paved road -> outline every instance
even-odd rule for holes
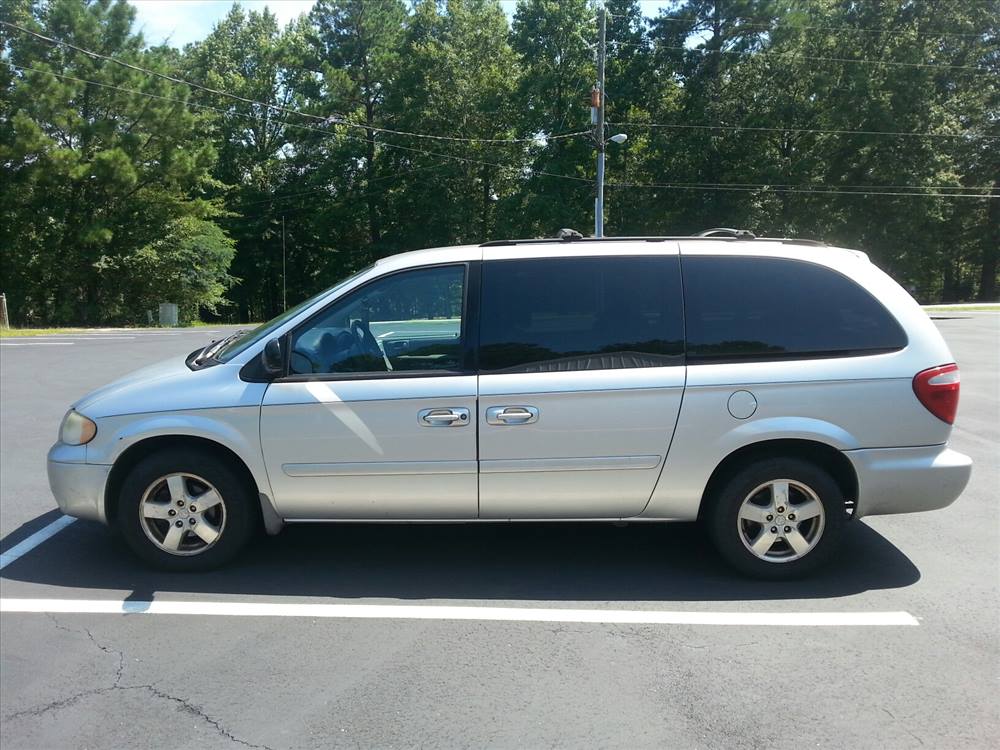
[[[963,369],[962,405],[953,444],[977,461],[971,485],[957,504],[935,513],[869,519],[851,526],[841,563],[810,581],[765,585],[732,577],[693,527],[566,525],[320,527],[287,529],[226,570],[199,576],[158,574],[144,570],[100,527],[78,521],[1,570],[3,600],[34,598],[169,603],[433,605],[497,608],[580,608],[607,613],[731,613],[911,613],[920,625],[871,627],[638,624],[377,618],[5,613],[0,616],[0,742],[5,750],[36,748],[612,747],[645,748],[988,748],[1000,741],[1000,632],[1000,510],[997,497],[1000,435],[1000,315],[956,313],[938,321]],[[4,552],[57,517],[44,477],[44,455],[67,403],[119,373],[174,353],[186,353],[214,334],[199,331],[167,336],[144,333],[49,339],[54,345],[12,346],[0,341],[0,535]]]

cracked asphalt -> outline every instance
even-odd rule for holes
[[[952,507],[931,513],[867,519],[850,527],[839,563],[812,579],[781,584],[751,582],[730,575],[695,527],[646,525],[354,526],[296,527],[261,541],[235,565],[206,575],[169,575],[145,570],[103,527],[78,521],[0,571],[2,598],[432,604],[758,612],[909,612],[920,620],[919,627],[769,627],[184,616],[3,613],[0,617],[0,745],[5,750],[28,748],[681,748],[992,748],[1000,744],[1000,509],[996,498],[1000,480],[1000,315],[955,313],[937,320],[962,368],[962,402],[952,444],[976,461],[971,486]],[[65,346],[0,347],[0,551],[6,551],[57,517],[45,477],[44,456],[68,403],[123,372],[175,353],[186,353],[215,335],[195,330],[122,339],[87,339]]]

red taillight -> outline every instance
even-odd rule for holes
[[[913,379],[913,389],[920,402],[935,416],[949,424],[953,424],[959,401],[960,380],[959,369],[956,363],[953,363],[927,369],[917,374]]]

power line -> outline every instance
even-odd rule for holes
[[[833,32],[854,32],[884,34],[901,34],[905,32],[911,32],[911,28],[880,28],[844,26],[828,26],[781,24],[769,24],[742,22],[738,22],[736,26],[761,29],[765,31],[771,31],[783,28]],[[985,32],[978,33],[968,32],[921,31],[912,28],[912,33],[921,36],[950,37],[963,38],[980,38],[985,36]],[[693,25],[708,23],[708,19],[661,16],[651,19],[656,22],[689,23]]]
[[[632,121],[608,122],[609,125],[621,127],[639,127],[651,129],[702,130],[721,130],[788,133],[802,133],[899,137],[944,138],[961,138],[969,140],[998,140],[1000,136],[970,133],[938,133],[915,131],[890,131],[778,127],[731,125],[651,123]],[[250,117],[254,119],[261,119],[245,113],[236,113],[206,104],[151,93],[16,64],[4,61],[11,67],[19,70],[38,73],[133,94],[210,110],[226,116]],[[332,135],[330,131],[280,120],[276,122],[282,126],[305,129]],[[590,131],[582,131],[578,134],[586,134]]]
[[[447,141],[491,143],[522,143],[539,141],[536,137],[516,139],[485,139],[415,133],[348,122],[342,119],[334,119],[250,99],[228,92],[214,89],[125,62],[113,57],[104,55],[55,39],[6,21],[0,21],[5,25],[37,37],[53,44],[66,46],[85,54],[126,66],[131,69],[203,90],[214,94],[300,116],[330,124],[338,124],[373,131],[413,137]],[[770,128],[742,126],[675,125],[634,123],[616,123],[622,125],[684,129],[691,128],[747,130],[769,130],[775,132],[827,132],[833,134],[850,134],[931,137],[960,137],[992,140],[1000,136],[971,136],[963,134],[926,133],[859,130],[855,131],[837,130]],[[945,67],[931,64],[911,63],[897,63],[893,61],[865,61],[858,59],[834,58],[802,58],[813,59],[842,60],[852,62],[866,62],[907,65],[924,65],[930,67]],[[590,131],[576,131],[545,136],[545,140],[564,139],[586,134]],[[689,50],[706,54],[711,50]],[[725,53],[743,54],[733,50],[726,50]],[[688,50],[684,47],[667,47],[671,49]],[[763,54],[789,54],[785,53],[758,53]],[[642,46],[623,43],[626,46]]]
[[[382,147],[423,154],[461,162],[495,167],[501,169],[518,169],[518,166],[447,154],[411,147],[355,136],[344,135],[343,138],[368,143],[375,143]],[[550,172],[543,170],[536,170],[532,169],[530,174],[576,181],[592,184],[592,179]]]
[[[753,186],[746,184],[739,186],[720,183],[696,185],[680,183],[608,183],[608,187],[619,188],[667,189],[748,192],[765,192],[840,195],[929,197],[984,199],[989,200],[1000,199],[1000,193],[978,194],[958,193],[920,192],[915,191],[903,192],[867,190],[854,190],[832,189],[828,186],[818,186],[814,188],[806,186],[790,187],[781,187],[763,183]],[[980,188],[985,191],[991,188]]]
[[[800,60],[860,64],[881,65],[903,67],[962,70],[967,70],[977,75],[995,75],[995,73],[979,66],[908,62],[891,60],[879,60],[864,58],[850,58],[806,55],[790,51],[771,51],[749,52],[738,50],[715,50],[656,44],[653,48],[683,51],[705,55],[714,53],[744,55],[748,57],[789,57]],[[617,43],[623,46],[644,46],[627,43]]]
[[[882,190],[845,190],[822,184],[812,187],[807,185],[791,186],[777,186],[770,183],[744,183],[740,184],[718,183],[703,183],[696,185],[681,183],[620,183],[606,183],[607,186],[618,188],[711,190],[722,190],[744,192],[757,192],[770,191],[777,192],[852,195],[907,196],[927,197],[989,199],[1000,199],[1000,194],[941,193],[935,192],[924,192],[926,186],[892,186],[913,188],[908,192],[901,192]],[[438,154],[422,150],[379,141],[380,146],[411,151],[503,168],[511,168],[506,165]],[[532,175],[538,174],[544,176],[590,183],[591,179],[533,169]],[[363,141],[369,140],[352,136],[343,136],[354,140]],[[881,185],[859,187],[872,188],[881,188]],[[985,187],[979,190],[990,190]]]
[[[632,122],[616,122],[608,124],[623,127],[643,127],[653,129],[694,129],[799,133],[907,137],[940,138],[962,138],[972,140],[1000,140],[1000,136],[966,133],[938,133],[914,131],[888,131],[866,130],[777,127],[732,125],[679,124]]]
[[[695,185],[680,183],[622,183],[607,183],[608,187],[621,188],[654,189],[719,190],[747,192],[760,192],[766,190],[777,192],[852,195],[870,195],[990,199],[999,199],[1000,195],[994,194],[933,193],[923,192],[901,192],[877,190],[856,191],[837,189],[824,185],[816,186],[778,187],[764,183],[753,185],[746,183],[740,186],[720,183]],[[368,143],[374,143],[382,147],[437,157],[444,159],[505,169],[518,169],[517,165],[506,164],[442,153],[349,135],[342,135],[338,137]],[[138,95],[169,101],[187,106],[201,107],[225,114],[230,114],[223,110],[211,106],[139,91],[51,72],[8,63],[12,67],[96,85]],[[591,180],[587,178],[561,174],[542,170],[532,170],[529,174],[590,184]],[[338,135],[320,128],[294,123],[282,123],[283,126],[320,133],[326,137]],[[247,119],[259,120],[260,116],[247,113],[232,113]],[[916,190],[925,190],[924,186],[911,186]]]
[[[820,188],[834,187],[839,190],[848,190],[852,189],[865,190],[872,188],[883,190],[904,189],[921,190],[928,189],[966,191],[987,191],[992,189],[988,186],[973,187],[942,184],[905,185],[861,184],[838,184],[834,185],[818,184]],[[773,188],[799,188],[808,187],[808,185],[789,183],[751,183],[729,182],[724,183],[692,181],[672,181],[664,184],[695,187],[713,187],[718,186],[760,188],[764,187]]]
[[[318,133],[326,137],[332,136],[367,143],[374,143],[383,147],[424,154],[450,160],[496,167],[506,169],[515,168],[510,165],[430,151],[361,137],[335,133],[325,129],[302,124],[280,121],[281,126]],[[245,119],[260,120],[262,117],[248,113],[231,113],[220,108],[195,102],[158,95],[57,73],[18,65],[8,62],[7,64],[14,68],[95,85],[141,96],[153,98],[192,107],[207,109],[229,116],[237,116]],[[533,170],[532,174],[585,182],[589,184],[590,180],[585,178],[548,172],[543,170]]]
[[[53,38],[32,30],[7,21],[0,20],[1,24],[35,37],[53,45],[62,46],[79,52],[92,58],[105,60],[135,71],[140,72],[217,95],[231,98],[249,104],[254,104],[289,114],[295,114],[303,116],[312,116],[278,105],[265,103],[182,79],[162,72],[150,70],[123,60],[77,46],[65,41]]]
[[[388,185],[382,188],[346,195],[323,205],[324,210],[364,198],[387,193],[392,189],[393,185]],[[308,210],[316,210],[311,206],[301,206],[296,208],[284,209],[277,209],[268,215],[276,214],[289,216]],[[238,221],[249,221],[258,219],[258,216],[223,216],[218,219],[227,222]],[[386,179],[396,179],[408,173],[399,172],[370,182],[380,181]],[[418,168],[410,171],[430,170],[439,168],[443,165],[439,163],[431,166]]]
[[[240,113],[231,113],[227,110],[209,105],[191,101],[137,90],[54,72],[20,65],[4,61],[11,67],[18,70],[43,74],[58,78],[115,90],[149,98],[210,110],[226,116],[233,114],[244,117],[249,117],[256,120],[261,118],[248,114]],[[279,120],[274,122],[289,127],[295,127],[295,124]],[[330,131],[319,131],[329,133]],[[315,128],[309,129],[320,130]]]
[[[69,48],[91,57],[108,61],[130,69],[207,92],[219,96],[231,98],[240,102],[259,106],[286,114],[295,115],[320,122],[326,125],[340,125],[396,135],[434,140],[477,143],[532,143],[538,141],[539,137],[517,138],[477,138],[417,133],[351,122],[338,115],[323,116],[244,97],[139,66],[128,62],[65,42],[6,21],[0,21],[4,25],[36,37],[49,43]],[[573,137],[587,133],[589,131],[577,131],[543,136],[546,141]]]
[[[481,138],[450,136],[431,134],[423,134],[367,125],[363,123],[355,123],[344,120],[326,121],[330,124],[359,128],[375,132],[442,141],[496,144],[509,144],[534,143],[543,140],[554,140],[570,138],[581,135],[586,135],[589,131],[578,131],[556,134],[523,138]]]
[[[330,186],[326,185],[299,192],[272,196],[268,198],[256,201],[245,203],[241,203],[231,207],[231,210],[244,209],[260,205],[269,204],[274,202],[313,194],[319,192],[330,190]],[[405,173],[402,172],[375,178],[370,180],[365,181],[370,184],[396,178],[405,174],[409,174],[422,171],[436,169],[442,166],[444,162],[435,164],[422,166],[414,168]]]

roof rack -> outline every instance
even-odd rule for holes
[[[757,237],[747,230],[727,228],[712,228],[694,235],[650,236],[590,237],[571,229],[561,229],[556,238],[538,238],[497,240],[481,243],[480,247],[489,247],[578,242],[652,242],[701,240],[722,241],[763,241],[823,247],[828,246],[825,242],[809,239],[765,237]]]
[[[599,238],[586,236],[575,237],[571,236],[566,237],[515,239],[489,241],[480,245],[482,247],[508,246],[512,245],[535,244],[567,243],[586,242],[614,242],[631,241],[660,242],[668,240],[691,239],[683,237],[638,236],[604,237]]]

